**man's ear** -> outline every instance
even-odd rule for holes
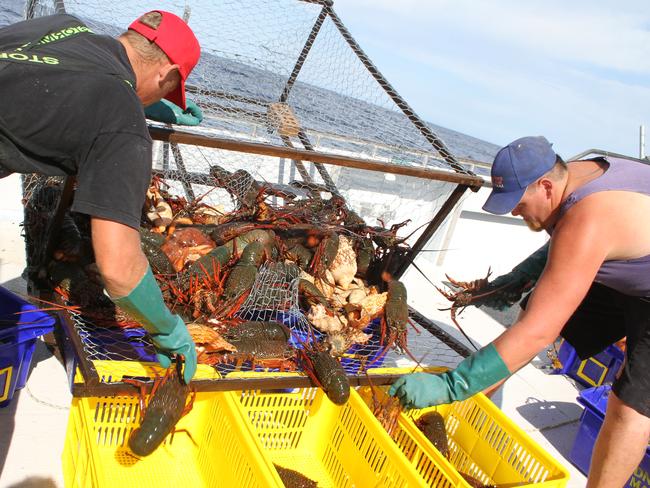
[[[551,197],[552,191],[554,185],[553,181],[548,178],[543,178],[539,180],[539,183],[544,191],[547,197]]]
[[[175,64],[165,64],[160,66],[158,73],[159,78],[158,82],[161,87],[167,87],[169,92],[174,89],[180,81],[179,65]]]

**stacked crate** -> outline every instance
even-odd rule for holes
[[[136,397],[74,398],[64,453],[64,474],[67,487],[137,487],[182,486],[205,487],[232,486],[284,486],[288,476],[300,486],[312,486],[310,480],[322,487],[375,486],[411,487],[416,486],[471,487],[461,473],[470,475],[487,485],[563,487],[568,479],[568,472],[481,394],[452,405],[435,407],[444,417],[450,444],[450,456],[446,459],[415,426],[413,420],[429,409],[415,410],[400,414],[397,431],[390,437],[369,408],[368,389],[352,390],[349,401],[341,407],[332,403],[320,388],[308,387],[285,391],[198,392],[193,410],[180,421],[175,432],[150,456],[138,459],[129,452],[127,442],[130,433],[139,426],[140,411]],[[136,372],[132,363],[129,375],[150,376],[153,365]],[[113,361],[101,366],[103,373],[118,378],[120,370],[110,371]],[[240,373],[239,375],[263,375],[271,373]]]

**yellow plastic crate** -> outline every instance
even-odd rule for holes
[[[439,454],[437,461],[439,466],[467,474],[486,484],[501,486],[533,487],[565,487],[569,478],[569,472],[510,419],[483,394],[479,393],[464,401],[430,408],[404,411],[400,416],[394,439],[407,458],[411,459],[417,470],[424,479],[430,479],[429,466],[420,462],[418,457],[412,454],[429,447]],[[429,411],[437,411],[445,420],[449,446],[449,462],[446,466],[440,462],[441,454],[415,425],[413,421]],[[435,486],[471,487],[461,476],[452,477],[446,470],[447,479],[453,484],[431,484]],[[411,373],[413,368],[379,368],[370,371],[379,374]],[[359,391],[361,396],[369,406],[372,399],[370,387],[362,387]],[[375,388],[378,396],[386,393],[388,387]],[[442,368],[432,368],[428,372],[442,372]]]
[[[428,486],[385,431],[357,393],[353,389],[347,404],[338,407],[328,399],[321,388],[301,388],[290,392],[266,392],[255,390],[239,392],[238,397],[246,417],[265,450],[275,464],[298,472],[318,483],[319,488],[356,486],[407,487]],[[281,373],[258,373],[258,375],[279,376]],[[232,373],[228,376],[248,376],[248,373]]]
[[[130,454],[127,445],[129,434],[139,426],[139,401],[138,396],[73,398],[63,455],[63,470],[66,487],[159,488],[164,486],[205,487],[283,487],[282,482],[268,457],[244,420],[239,403],[232,392],[206,392],[197,394],[192,411],[178,422],[176,433],[167,437],[162,445],[149,456],[139,459]],[[144,366],[138,375],[147,376]]]

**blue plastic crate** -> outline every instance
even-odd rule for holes
[[[355,344],[349,349],[341,359],[341,363],[344,369],[350,374],[358,374],[360,367],[369,368],[378,368],[382,366],[385,358],[384,350],[386,346],[381,344],[381,330],[380,319],[375,319],[362,331],[373,336],[364,344]],[[362,359],[355,359],[356,356]]]
[[[55,318],[39,310],[33,305],[3,287],[0,287],[0,407],[4,407],[9,404],[16,390],[25,387],[37,338],[54,330]]]
[[[588,474],[590,466],[593,447],[603,422],[606,410],[608,397],[612,387],[608,384],[584,390],[579,394],[578,401],[585,407],[580,419],[580,425],[568,459],[584,474]],[[630,488],[647,486],[650,479],[650,447],[648,447],[641,463],[625,486]]]
[[[581,361],[575,350],[567,341],[563,341],[558,354],[558,359],[563,366],[553,371],[557,374],[566,374],[582,384],[589,387],[594,387],[613,382],[624,360],[624,353],[617,346],[613,345],[608,346],[605,350],[587,359]]]

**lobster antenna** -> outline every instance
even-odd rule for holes
[[[470,338],[460,326],[458,323],[454,323],[458,329],[465,338],[476,351],[478,351],[478,348],[473,342]],[[431,281],[426,275],[415,263],[416,262],[411,263],[420,274],[422,274],[427,281],[435,288],[439,290],[437,286],[431,282]]]

